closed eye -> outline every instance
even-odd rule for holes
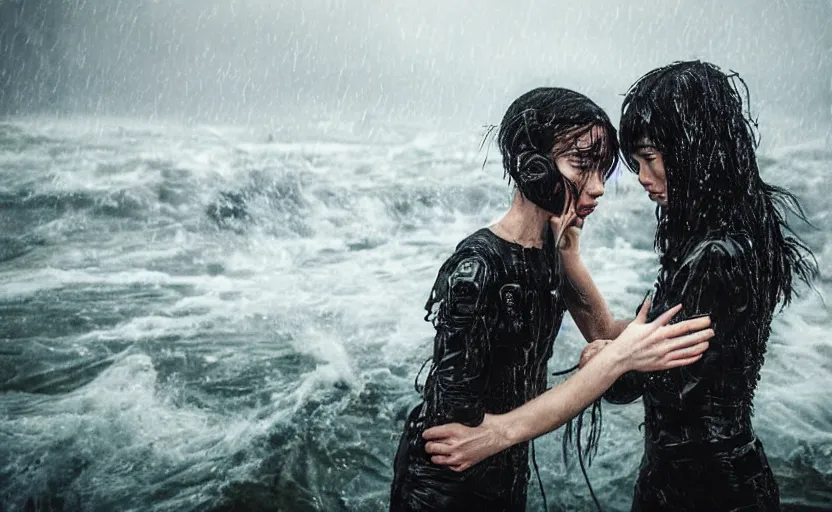
[[[583,171],[587,170],[591,167],[592,163],[587,159],[573,159],[569,161],[573,166]]]
[[[600,159],[597,155],[591,154],[583,154],[576,152],[571,155],[569,160],[570,164],[583,172],[595,169],[596,167],[600,166]]]

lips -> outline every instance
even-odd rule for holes
[[[581,207],[577,209],[577,215],[582,218],[586,217],[593,213],[596,207],[597,206],[584,206],[586,207]]]

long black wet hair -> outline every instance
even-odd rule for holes
[[[621,147],[626,165],[637,174],[639,166],[632,157],[645,138],[662,154],[667,178],[667,207],[657,207],[659,223],[655,239],[656,248],[665,262],[679,257],[690,245],[705,238],[722,237],[729,233],[746,232],[756,246],[760,275],[767,278],[770,304],[775,304],[782,298],[784,307],[792,299],[794,274],[808,283],[818,274],[817,262],[808,247],[796,237],[785,219],[789,212],[805,222],[806,217],[797,199],[786,190],[766,183],[761,179],[755,152],[759,144],[756,134],[757,123],[748,112],[749,94],[745,83],[736,73],[726,74],[713,64],[699,61],[674,62],[642,76],[628,91],[623,102],[620,126]]]
[[[554,158],[575,148],[577,140],[598,126],[602,129],[603,135],[592,140],[590,146],[582,149],[582,156],[598,166],[604,174],[604,179],[608,178],[616,168],[619,160],[619,150],[616,129],[603,109],[587,97],[569,89],[550,87],[540,87],[532,90],[517,98],[508,108],[499,127],[497,141],[502,157],[504,175],[516,183],[525,196],[528,192],[549,193],[535,189],[540,186],[555,187],[559,211],[551,211],[558,216],[566,208],[567,188],[572,190],[571,199],[577,201],[580,183],[572,183],[564,179],[554,164]],[[547,180],[529,180],[528,176],[540,176],[545,174],[552,177]]]

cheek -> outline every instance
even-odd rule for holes
[[[569,164],[567,159],[556,159],[555,162],[556,167],[563,176],[567,179],[576,184],[579,173]]]
[[[656,167],[654,174],[655,174],[656,179],[663,188],[667,188],[666,174],[663,166],[660,162]]]
[[[663,168],[660,163],[656,161],[652,161],[643,166],[646,171],[646,173],[649,177],[651,182],[657,185],[664,184],[664,177]]]
[[[660,155],[653,163],[654,165],[654,174],[657,180],[665,187],[667,186],[666,179],[666,174],[663,159]]]

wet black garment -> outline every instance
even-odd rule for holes
[[[436,328],[432,365],[423,390],[423,402],[409,414],[396,456],[390,506],[391,511],[525,510],[527,482],[529,478],[528,443],[522,443],[488,459],[461,473],[431,463],[425,452],[421,435],[428,427],[454,422],[475,426],[481,422],[485,413],[504,413],[520,406],[547,389],[547,363],[566,308],[558,292],[559,276],[553,237],[549,236],[542,249],[528,248],[503,240],[487,229],[482,229],[462,241],[440,270],[426,308]]]
[[[677,303],[683,303],[683,309],[674,322],[702,314],[710,314],[716,334],[702,359],[688,367],[646,374],[631,372],[620,378],[603,397],[614,403],[628,403],[642,396],[645,410],[645,451],[635,491],[633,511],[779,511],[779,492],[763,450],[752,429],[752,401],[762,365],[776,299],[770,292],[766,277],[759,272],[759,259],[764,257],[745,234],[737,234],[691,242],[676,258],[663,258],[662,269],[657,280],[649,316],[650,320]]]

